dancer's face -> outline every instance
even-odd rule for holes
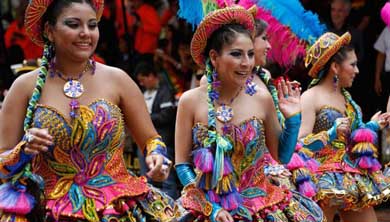
[[[252,73],[252,70],[254,66],[254,60],[255,56],[253,43],[251,38],[244,34],[237,33],[234,40],[231,44],[225,44],[222,49],[219,53],[214,50],[210,50],[210,55],[211,61],[216,70],[218,74],[218,78],[222,81],[227,81],[236,85],[244,86],[247,79]]]
[[[262,34],[256,37],[255,37],[254,41],[255,57],[255,65],[258,66],[265,66],[266,64],[267,54],[268,52],[271,48],[271,46],[268,40],[267,33],[264,31]]]
[[[73,60],[82,61],[88,59],[93,53],[96,48],[99,37],[98,23],[96,13],[90,5],[86,3],[73,3],[68,7],[64,8],[57,18],[56,24],[53,26],[48,25],[48,37],[50,41],[54,42],[57,56],[65,56]]]
[[[351,87],[356,76],[359,72],[359,70],[357,66],[357,57],[354,51],[349,51],[348,53],[347,51],[347,56],[344,61],[340,64],[337,64],[336,67],[337,71],[336,72],[339,76],[339,83],[341,87],[347,88]]]

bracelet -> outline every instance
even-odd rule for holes
[[[144,149],[144,156],[147,156],[151,154],[160,154],[164,156],[165,157],[167,157],[166,145],[165,144],[162,140],[161,136],[157,135],[153,137],[148,139],[146,142],[146,149]]]
[[[196,175],[190,163],[186,162],[182,163],[180,163],[175,165],[175,167],[177,174],[179,180],[183,186],[187,186],[188,184],[195,183],[196,181]]]

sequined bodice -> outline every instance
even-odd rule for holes
[[[315,123],[313,129],[313,133],[318,133],[322,131],[330,129],[333,125],[335,120],[338,118],[344,117],[344,116],[338,109],[328,106],[323,106],[316,115]]]
[[[85,208],[92,207],[96,209],[103,208],[114,199],[126,195],[139,195],[146,191],[145,178],[135,178],[128,174],[123,158],[123,150],[125,134],[124,129],[124,123],[121,111],[117,106],[105,100],[97,100],[87,106],[80,106],[80,115],[70,123],[60,112],[51,107],[38,105],[34,114],[33,127],[47,128],[53,139],[54,145],[45,153],[35,157],[33,163],[33,171],[42,176],[45,181],[45,196],[50,200],[45,208],[52,209],[52,214],[71,214],[86,215]]]
[[[231,128],[226,136],[233,141],[234,146],[232,152],[229,152],[234,168],[237,174],[239,174],[253,164],[268,151],[265,144],[265,134],[263,125],[262,121],[254,117],[253,118],[246,120],[242,122],[238,125]],[[193,141],[194,143],[193,150],[207,146],[205,145],[205,139],[208,135],[207,126],[198,122],[193,128]]]

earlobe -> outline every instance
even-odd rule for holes
[[[216,67],[217,60],[218,54],[213,48],[211,51],[210,49],[209,55],[210,61],[214,68],[215,67]]]
[[[340,65],[335,62],[333,62],[330,67],[330,69],[332,72],[333,73],[340,73],[338,72],[339,70]]]
[[[48,39],[51,42],[53,42],[52,31],[52,27],[47,23],[45,23],[44,30],[43,34],[44,38]]]

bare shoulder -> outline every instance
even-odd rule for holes
[[[319,92],[318,87],[313,87],[311,88],[310,88],[303,92],[301,96],[301,100],[310,101],[315,100],[315,94],[316,96]]]
[[[199,104],[200,101],[207,99],[207,93],[206,86],[201,86],[196,88],[195,88],[185,91],[182,95],[179,100],[179,106],[184,106],[188,108],[194,107],[195,105]]]
[[[305,91],[301,96],[301,100],[302,108],[305,109],[315,110],[321,99],[321,97],[317,95],[321,95],[321,89],[320,91],[318,87],[314,87]]]
[[[19,96],[31,96],[32,93],[35,87],[37,78],[39,73],[39,69],[37,69],[21,75],[12,83],[11,90],[16,91]]]
[[[131,81],[131,79],[130,77],[126,72],[121,69],[103,64],[99,63],[95,63],[97,64],[97,69],[99,69],[102,74],[103,74],[105,78],[108,78],[112,80],[110,81],[120,82],[127,81]]]

